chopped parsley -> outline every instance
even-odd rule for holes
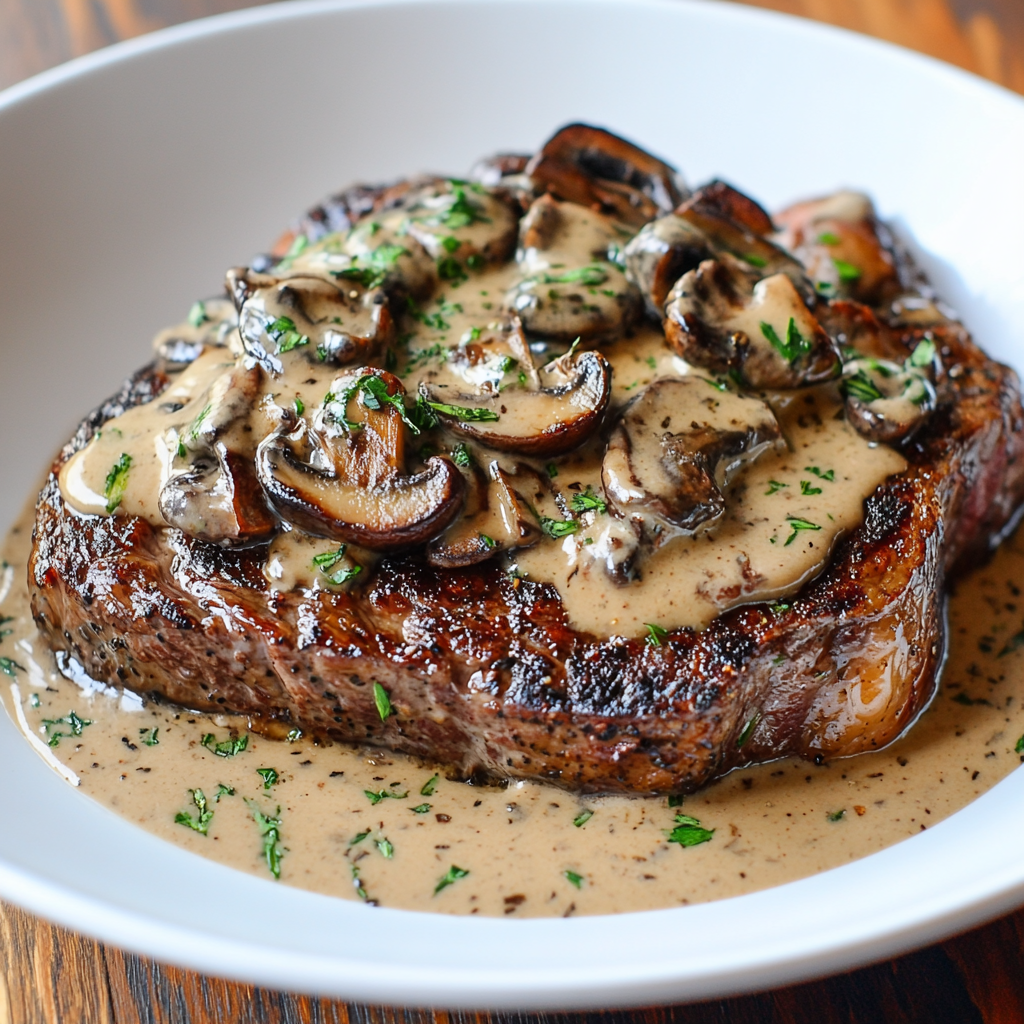
[[[799,517],[791,516],[787,516],[787,523],[792,531],[790,535],[785,542],[784,547],[789,545],[794,541],[799,531],[821,531],[821,526]]]
[[[577,889],[581,889],[582,883],[584,880],[584,876],[568,869],[563,872],[563,876]]]
[[[845,808],[839,810],[827,812],[826,813],[827,820],[831,822],[837,822],[843,819],[846,814]]]
[[[357,845],[367,838],[370,834],[370,829],[356,834],[349,842],[349,846]]]
[[[29,702],[31,707],[35,708],[39,707],[41,703],[39,695],[36,693],[31,694]]]
[[[440,223],[454,231],[477,222],[491,222],[480,211],[479,205],[471,200],[466,191],[467,187],[466,183],[453,179],[448,182],[452,190],[453,200],[440,218]]]
[[[771,495],[778,492],[780,490],[789,486],[788,484],[771,479],[769,482],[769,489],[764,493],[767,495]]]
[[[648,632],[645,642],[649,645],[654,646],[660,646],[664,643],[668,636],[668,630],[661,626],[653,623],[644,623]]]
[[[120,505],[127,487],[128,476],[132,463],[132,456],[123,452],[106,477],[103,497],[107,498],[106,507],[106,512],[111,515]]]
[[[330,272],[336,277],[357,283],[368,289],[378,288],[383,282],[389,271],[393,269],[400,256],[407,255],[407,250],[395,243],[384,243],[366,255],[357,257],[352,266],[343,270]],[[364,265],[358,266],[361,261]]]
[[[218,742],[213,733],[203,734],[201,744],[217,756],[226,758],[234,756],[244,751],[248,744],[248,734]]]
[[[236,795],[235,789],[222,783],[219,783],[215,797],[215,802],[219,802],[222,797]]]
[[[452,460],[456,465],[465,468],[472,466],[473,460],[471,453],[464,443],[459,443],[454,449],[451,454]]]
[[[344,557],[347,547],[343,543],[336,551],[322,553],[313,557],[313,565],[328,578],[329,582],[335,585],[342,585],[360,574],[363,567],[357,564],[341,567],[335,570],[334,568]],[[300,737],[301,732],[297,732]]]
[[[604,283],[608,277],[608,273],[602,267],[591,265],[557,274],[543,273],[536,276],[535,280],[542,284],[563,284],[578,283],[585,286],[594,286]]]
[[[152,747],[159,744],[158,733],[160,728],[154,727],[149,729],[140,729],[139,733],[141,741],[144,745]]]
[[[265,329],[269,337],[276,342],[277,354],[285,353],[309,344],[309,337],[301,333],[292,319],[286,316],[281,316],[269,323]]]
[[[378,682],[374,682],[373,686],[373,690],[375,705],[382,722],[387,720],[387,718],[395,714],[388,691]]]
[[[587,809],[583,809],[573,820],[573,825],[578,828],[583,826],[592,818],[594,814],[593,810]]]
[[[264,815],[253,803],[247,800],[246,802],[259,829],[263,840],[262,853],[269,871],[275,879],[279,879],[281,872],[281,863],[285,850],[280,846],[281,833],[280,806],[274,816]]]
[[[441,280],[450,282],[453,288],[457,287],[468,279],[468,276],[463,268],[462,264],[454,257],[448,256],[437,261],[437,268],[438,274]]]
[[[205,307],[205,303],[201,301],[197,301],[191,306],[187,319],[188,323],[194,328],[198,328],[205,322],[209,320]]]
[[[553,479],[557,477],[559,472],[557,464],[553,462],[549,462],[546,466],[546,471],[549,478]]]
[[[213,811],[208,809],[207,799],[202,789],[189,789],[189,795],[197,811],[196,815],[186,812],[178,812],[174,819],[175,823],[182,825],[204,836],[208,834],[208,827],[214,815]]]
[[[574,494],[569,505],[573,511],[580,513],[588,511],[594,511],[600,514],[606,513],[607,509],[607,505],[605,501],[593,493],[591,487],[588,485],[586,492]]]
[[[353,886],[359,898],[365,902],[371,902],[369,896],[361,879],[359,869],[357,865],[352,865],[351,870],[353,882]]]
[[[668,795],[667,802],[667,806],[671,808],[682,806],[684,797],[679,794]]]
[[[819,244],[832,246],[839,245],[841,241],[840,237],[834,233],[830,232],[826,232],[818,235],[818,240]]]
[[[446,874],[440,879],[435,887],[434,892],[435,896],[445,888],[453,884],[460,879],[466,877],[469,873],[469,871],[453,865],[448,870]]]
[[[409,793],[398,793],[383,789],[376,791],[364,790],[364,794],[370,801],[373,806],[385,799],[391,798],[396,799],[403,799],[407,797]]]
[[[781,339],[773,326],[766,322],[761,322],[760,327],[762,334],[787,362],[792,363],[812,350],[811,342],[802,336],[797,327],[794,317],[790,317],[788,322],[785,342]]]
[[[364,374],[337,396],[331,391],[326,395],[323,403],[325,407],[336,405],[340,408],[340,415],[332,410],[332,417],[350,431],[362,428],[362,424],[351,421],[347,418],[348,405],[352,398],[358,395],[365,408],[375,411],[383,409],[384,405],[390,405],[398,412],[403,422],[416,434],[420,433],[419,425],[407,416],[403,396],[399,394],[389,395],[387,383],[381,378],[372,374]]]
[[[434,412],[468,422],[491,422],[499,420],[499,414],[489,409],[476,407],[466,407],[431,401],[424,399],[420,396],[424,403]]]
[[[835,478],[835,473],[834,469],[830,469],[824,472],[817,466],[804,466],[805,471],[810,473],[822,480],[829,482],[834,482]]]
[[[724,392],[727,391],[727,384],[723,381],[716,380],[704,377],[700,377],[700,379],[720,392]]]
[[[542,532],[547,536],[553,539],[561,539],[577,532],[580,524],[575,521],[563,521],[557,520],[547,517],[541,516],[538,521]]]
[[[273,768],[259,768],[255,770],[263,780],[263,786],[264,790],[268,790],[279,781],[278,771]]]
[[[58,746],[61,738],[69,738],[81,736],[84,727],[93,724],[92,720],[86,720],[77,715],[72,709],[66,716],[54,719],[43,719],[42,723],[45,728],[48,745],[52,747]],[[63,725],[67,725],[72,730],[68,733],[57,731],[52,731]]]
[[[286,739],[287,742],[292,743],[296,742],[301,739],[303,734],[302,730],[296,727],[289,730]]]
[[[856,374],[843,379],[841,387],[846,396],[855,398],[863,402],[872,402],[884,397],[882,393],[864,370],[859,370]]]
[[[852,283],[858,281],[862,276],[862,271],[854,265],[846,261],[833,257],[833,263],[838,274],[840,281],[846,283]]]
[[[435,773],[421,788],[420,795],[425,796],[432,796],[435,792],[439,779],[439,775]]]
[[[675,816],[675,827],[671,830],[665,830],[669,843],[676,843],[684,847],[691,847],[702,844],[711,840],[715,830],[704,828],[696,818],[679,812]]]
[[[428,803],[422,803],[409,809],[414,813],[419,814],[427,813],[432,809],[432,805]]]
[[[15,677],[17,671],[26,671],[25,667],[8,657],[0,657],[0,671],[11,678]]]
[[[497,546],[497,542],[491,537],[480,532],[478,535],[485,548],[489,550],[493,550]]]
[[[1024,734],[1018,740],[1015,745],[1014,749],[1017,754],[1024,754]]]
[[[305,404],[300,396],[296,396],[293,403],[294,409],[297,416],[302,416],[305,410]]]
[[[754,731],[761,718],[760,712],[756,712],[746,723],[738,736],[736,745],[738,749],[744,746]]]
[[[812,485],[811,481],[805,480],[800,480],[800,491],[801,495],[809,496],[821,494],[823,489]]]
[[[207,404],[196,416],[186,432],[189,441],[193,442],[196,441],[203,425],[212,410],[212,404]],[[179,446],[179,455],[183,454]]]
[[[385,859],[392,859],[394,851],[393,844],[385,837],[380,838],[374,842],[378,850]]]
[[[936,352],[935,342],[925,337],[915,348],[908,361],[910,365],[916,368],[922,368],[929,365],[934,359]]]

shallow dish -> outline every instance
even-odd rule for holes
[[[307,204],[351,180],[385,179],[418,168],[456,171],[493,149],[532,149],[559,123],[579,119],[607,125],[678,162],[691,183],[721,174],[771,206],[848,184],[866,188],[915,248],[934,281],[991,355],[1024,367],[1024,283],[1017,250],[1024,223],[1019,177],[1024,161],[1024,102],[960,72],[880,44],[803,22],[731,6],[690,2],[485,2],[294,3],[208,20],[113,48],[20,85],[0,98],[0,346],[5,387],[0,522],[5,527],[80,411],[110,392],[123,374],[143,361],[150,336],[195,296],[216,289],[223,267],[249,259]],[[46,916],[142,953],[203,971],[268,985],[378,1002],[478,1007],[603,1007],[712,996],[791,981],[883,957],[992,916],[1024,899],[1022,773],[1018,771],[954,817],[912,839],[846,867],[753,895],[685,908],[583,920],[495,920],[415,914],[332,900],[237,873],[163,843],[77,795],[35,755],[6,716],[0,716],[0,772],[19,783],[8,792],[10,828],[0,838],[0,894]]]

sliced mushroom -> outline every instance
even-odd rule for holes
[[[725,511],[726,502],[723,490],[742,466],[781,443],[781,432],[773,412],[763,401],[720,390],[697,377],[654,381],[630,402],[611,436],[602,465],[602,480],[608,501],[618,515],[633,522],[655,547],[675,536],[691,534],[716,522]]]
[[[935,407],[936,393],[923,368],[915,366],[908,360],[904,365],[881,359],[863,358],[850,361],[844,368],[842,387],[846,400],[847,419],[858,433],[872,441],[891,443],[908,436],[921,425]]]
[[[841,373],[841,357],[838,349],[801,298],[788,275],[776,274],[751,284],[751,278],[736,262],[708,260],[679,280],[671,292],[666,307],[665,335],[676,352],[690,363],[720,373],[736,372],[747,385],[754,388],[789,389],[827,381]]]
[[[420,392],[446,428],[494,450],[534,457],[547,457],[561,455],[579,446],[598,429],[608,405],[611,392],[611,367],[603,355],[588,351],[564,356],[541,370],[540,379],[544,386],[535,389],[513,386],[496,394],[452,394],[446,386],[421,383]]]
[[[558,131],[525,168],[536,188],[568,201],[613,215],[621,220],[638,227],[662,213],[667,213],[682,201],[687,190],[674,168],[627,141],[604,130],[581,124],[571,124]]]
[[[673,285],[685,274],[714,255],[706,235],[691,223],[670,213],[645,225],[623,250],[628,274],[641,291],[649,312],[659,319],[663,318],[665,301]]]
[[[539,540],[541,532],[537,523],[529,511],[528,504],[515,488],[515,477],[503,470],[495,460],[488,468],[489,479],[477,509],[459,519],[427,546],[427,559],[431,564],[443,567],[457,567],[479,563],[501,552],[531,546]]]
[[[788,252],[752,229],[747,222],[758,219],[752,211],[742,209],[739,192],[726,200],[721,189],[709,188],[698,192],[675,211],[675,215],[686,221],[705,235],[714,253],[718,255],[729,254],[759,276],[766,277],[781,273],[789,277],[796,289],[807,303],[816,302],[815,289],[802,264]],[[737,220],[726,210],[740,213],[746,220]],[[751,199],[746,201],[756,207]]]
[[[167,448],[171,455],[170,472],[161,488],[158,502],[161,513],[168,524],[193,537],[222,546],[244,545],[267,537],[277,528],[277,520],[268,506],[255,474],[251,436],[246,430],[251,412],[261,393],[261,371],[257,365],[247,369],[237,366],[216,380],[198,414],[189,425],[174,431]]]
[[[356,281],[296,273],[286,276],[260,274],[246,268],[234,268],[228,272],[227,286],[239,309],[239,334],[245,353],[274,375],[283,373],[282,356],[293,351],[305,359],[337,365],[370,358],[392,339],[394,324],[381,288],[368,288]]]
[[[491,325],[495,329],[482,334],[478,340],[466,341],[448,351],[446,366],[468,383],[476,387],[500,390],[510,374],[537,390],[542,386],[519,318],[511,317],[506,321]]]
[[[692,206],[701,205],[714,209],[734,222],[739,224],[755,235],[766,236],[776,230],[769,213],[754,200],[722,180],[716,179],[698,190],[689,202]]]
[[[819,293],[828,297],[844,297],[874,305],[891,302],[901,290],[890,234],[879,220],[870,199],[861,193],[842,191],[831,196],[794,205],[775,216],[782,229],[778,237],[804,264]]]
[[[587,342],[611,340],[623,333],[638,320],[642,307],[640,293],[610,256],[623,237],[622,229],[602,213],[543,195],[532,204],[520,226],[520,247],[517,258],[523,277],[506,293],[505,306],[521,319],[529,334],[570,342],[580,337]]]
[[[303,419],[291,434],[274,434],[261,444],[256,456],[257,474],[272,504],[284,518],[306,532],[385,552],[425,542],[445,529],[461,510],[464,491],[463,477],[449,459],[428,457],[425,472],[406,475],[404,412],[387,398],[404,397],[404,389],[397,377],[377,368],[360,368],[336,377],[328,400],[315,413],[311,427]],[[379,379],[385,387],[369,386],[368,379]]]
[[[167,372],[176,372],[193,362],[208,347],[225,347],[228,335],[237,327],[237,314],[232,303],[224,297],[214,297],[194,304],[186,321],[160,332],[154,340],[155,352]]]

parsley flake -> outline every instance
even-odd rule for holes
[[[563,876],[577,889],[581,889],[582,883],[584,880],[584,876],[568,869],[563,872]]]
[[[678,812],[675,816],[675,827],[671,830],[665,830],[669,843],[676,843],[684,847],[691,847],[702,844],[711,840],[715,830],[706,828],[694,817]]]
[[[820,487],[813,486],[811,482],[807,480],[800,480],[800,491],[801,495],[810,496],[823,493]]]
[[[385,837],[380,838],[374,842],[378,850],[385,859],[392,859],[394,851],[393,844]]]
[[[214,815],[213,811],[208,809],[207,799],[202,789],[189,789],[189,795],[197,811],[196,815],[186,812],[178,812],[174,819],[175,823],[182,825],[204,836],[208,834],[208,827]]]
[[[664,643],[668,636],[668,630],[656,624],[650,623],[644,623],[648,631],[648,635],[644,641],[651,646],[660,646]]]
[[[373,690],[375,705],[382,722],[386,721],[387,718],[395,714],[388,691],[378,682],[374,682],[373,686]]]
[[[777,481],[773,479],[769,481],[769,489],[764,493],[767,495],[771,495],[778,492],[780,490],[789,486],[788,484]]]
[[[261,777],[263,781],[263,786],[264,790],[268,790],[279,781],[278,771],[273,768],[259,768],[255,770]]]
[[[766,322],[761,322],[760,327],[762,334],[787,362],[792,363],[812,350],[811,342],[802,336],[798,329],[794,318],[790,317],[788,322],[785,342],[781,339],[773,326]]]
[[[827,820],[831,822],[837,822],[843,819],[846,814],[845,808],[834,811],[826,812]]]
[[[194,328],[198,328],[209,319],[205,307],[205,303],[201,301],[197,301],[191,306],[187,319],[188,323]]]
[[[218,742],[213,733],[203,734],[201,744],[217,756],[226,758],[234,756],[244,751],[248,744],[248,734]]]
[[[16,677],[16,671],[26,671],[26,669],[19,663],[8,657],[0,657],[0,671],[12,678]]]
[[[52,747],[58,746],[61,738],[81,737],[84,727],[93,724],[92,720],[86,720],[77,715],[72,709],[66,716],[54,719],[43,719],[42,723],[46,732],[48,745]],[[53,730],[62,725],[66,725],[72,730],[68,733]]]
[[[800,531],[821,531],[821,526],[799,517],[791,516],[787,516],[787,523],[790,527],[792,531],[790,535],[785,542],[784,546],[790,545]]]
[[[396,799],[403,799],[407,797],[409,793],[398,793],[383,789],[376,791],[364,790],[364,794],[370,801],[373,806],[385,799],[391,798]]]
[[[910,365],[916,368],[922,368],[931,364],[935,357],[936,351],[935,343],[931,339],[925,338],[915,348],[908,361]]]
[[[152,747],[159,744],[158,734],[159,728],[155,727],[148,729],[140,729],[139,733],[141,741],[144,745]]]
[[[844,260],[833,258],[833,263],[837,272],[841,282],[848,283],[852,283],[858,281],[862,276],[862,271],[854,265]]]
[[[586,492],[574,494],[569,505],[573,511],[580,513],[588,511],[594,511],[600,514],[607,513],[607,505],[605,501],[593,493],[591,487],[588,485]]]
[[[561,539],[565,537],[576,533],[579,528],[579,523],[574,521],[563,521],[557,520],[547,517],[541,516],[538,521],[542,532],[547,536],[553,539]]]
[[[583,826],[594,816],[594,811],[590,809],[583,809],[573,820],[573,825],[578,828]]]
[[[817,466],[804,466],[805,471],[810,473],[822,480],[829,482],[834,482],[835,478],[835,473],[834,469],[830,469],[824,472]]]
[[[113,514],[120,505],[127,487],[128,476],[132,463],[132,456],[123,452],[106,477],[103,497],[107,498],[106,509],[107,514]]]
[[[262,852],[269,871],[275,879],[279,879],[281,872],[281,861],[285,852],[280,843],[281,833],[280,806],[274,816],[264,815],[252,802],[247,800],[253,818],[259,829],[263,841]]]
[[[462,878],[466,877],[469,873],[468,869],[463,869],[453,865],[448,870],[446,874],[440,879],[435,887],[434,892],[435,896],[445,888],[453,884]]]
[[[435,792],[439,779],[439,775],[435,774],[420,788],[420,795],[425,796],[432,796]]]

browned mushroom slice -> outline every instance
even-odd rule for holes
[[[724,512],[726,503],[723,489],[742,466],[780,443],[781,430],[770,408],[762,401],[721,391],[697,377],[654,381],[631,401],[610,438],[602,466],[602,481],[609,502],[620,516],[633,521],[656,547],[671,538],[711,526]]]
[[[847,418],[856,431],[871,441],[892,443],[908,436],[920,426],[935,407],[936,393],[925,372],[934,357],[934,344],[928,340],[920,343],[912,356],[903,366],[887,360],[869,358],[855,359],[844,366],[842,389],[846,399]]]
[[[168,524],[193,537],[222,546],[243,545],[269,536],[277,528],[277,520],[267,505],[253,467],[253,442],[248,427],[251,414],[261,392],[261,371],[257,365],[248,369],[238,365],[215,381],[199,411],[190,424],[173,431],[167,447],[172,454],[170,472],[160,491],[158,502],[161,513]]]
[[[677,353],[690,363],[720,373],[738,372],[744,383],[755,388],[794,388],[831,380],[841,372],[841,355],[785,274],[776,274],[751,284],[751,278],[734,261],[706,261],[678,281],[667,300],[665,325],[666,337]]]
[[[528,504],[515,488],[515,477],[501,469],[496,461],[488,469],[489,481],[484,490],[479,508],[474,512],[459,519],[442,534],[427,546],[427,559],[431,564],[443,567],[457,567],[479,563],[503,551],[532,546],[541,536],[539,526],[529,511]]]
[[[703,232],[682,218],[670,214],[646,224],[625,247],[624,254],[628,274],[640,289],[649,312],[660,319],[664,316],[664,305],[671,288],[683,275],[714,255],[709,242]]]
[[[303,420],[291,435],[273,434],[258,447],[256,462],[258,476],[272,504],[285,519],[307,532],[381,551],[393,550],[425,542],[445,529],[460,511],[464,490],[463,478],[451,461],[440,457],[428,458],[425,472],[405,475],[405,437],[404,390],[398,378],[377,368],[360,368],[339,376],[309,428]]]
[[[570,203],[559,202],[546,195],[536,200],[520,224],[520,250],[517,258],[523,277],[507,293],[504,305],[520,318],[529,334],[570,342],[578,337],[587,342],[610,340],[620,335],[636,322],[642,311],[641,295],[609,253],[623,240],[622,227],[600,212]]]
[[[581,124],[572,124],[558,131],[529,163],[526,170],[536,187],[562,199],[611,214],[623,221],[638,227],[662,213],[667,213],[682,201],[686,190],[674,168],[629,142],[602,129]]]
[[[521,382],[537,389],[542,386],[519,318],[511,317],[504,321],[490,325],[492,329],[482,332],[479,340],[466,340],[448,351],[446,366],[470,385],[485,389],[500,390],[507,379],[519,378]]]
[[[775,216],[781,227],[780,241],[801,259],[820,294],[850,298],[873,305],[891,302],[899,293],[901,288],[888,230],[880,222],[869,197],[856,192],[842,191],[831,196],[794,205]]]
[[[239,334],[246,353],[274,375],[284,372],[281,356],[293,351],[300,352],[306,359],[340,365],[370,358],[391,339],[394,327],[384,292],[378,288],[368,288],[358,282],[299,273],[282,276],[257,273],[246,268],[235,268],[228,272],[228,288],[239,306]]]
[[[759,275],[766,277],[781,273],[787,275],[806,302],[813,303],[816,298],[814,286],[801,263],[788,252],[752,230],[747,224],[734,219],[724,212],[720,205],[721,197],[713,193],[709,198],[702,189],[675,211],[676,215],[685,220],[704,234],[716,254],[727,253],[744,263]]]
[[[557,360],[541,371],[542,388],[511,387],[497,394],[473,395],[451,393],[447,387],[422,383],[420,389],[422,398],[449,431],[467,437],[493,450],[534,457],[547,457],[561,455],[579,446],[600,426],[611,394],[611,366],[601,354],[587,351]]]
[[[763,236],[771,234],[775,229],[773,222],[767,211],[754,200],[722,180],[716,179],[696,191],[691,201],[694,205],[703,205],[714,209],[756,235]]]

